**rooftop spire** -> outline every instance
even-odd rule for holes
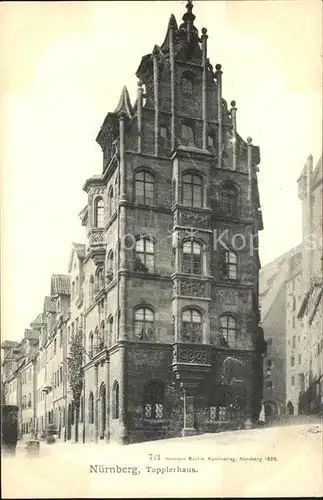
[[[193,6],[192,0],[188,0],[188,2],[186,5],[187,12],[185,13],[184,14],[182,18],[185,23],[187,23],[189,22],[193,24],[194,21],[196,17],[192,12]]]

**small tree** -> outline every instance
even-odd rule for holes
[[[79,419],[80,403],[83,386],[83,355],[84,351],[83,342],[83,331],[81,328],[71,337],[70,346],[70,354],[68,368],[68,378],[70,386],[72,391],[75,409],[75,440],[78,441],[78,425]]]

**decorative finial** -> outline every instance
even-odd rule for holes
[[[207,34],[207,30],[204,26],[202,29],[202,34],[205,35]]]
[[[236,105],[236,101],[232,100],[231,103],[231,105],[234,109]]]
[[[187,12],[184,14],[182,18],[184,22],[185,22],[189,21],[193,23],[195,19],[195,15],[192,13],[193,5],[192,0],[188,0],[188,2],[186,5]]]
[[[247,139],[247,143],[250,144],[252,143],[252,138],[249,136]]]
[[[137,83],[138,88],[142,88],[143,84],[143,82],[139,79]]]
[[[215,68],[216,68],[217,71],[220,71],[222,68],[221,64],[216,64]]]

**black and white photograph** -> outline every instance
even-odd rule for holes
[[[323,274],[322,217],[322,4],[321,0],[154,1],[78,1],[2,2],[0,9],[1,307],[1,498],[182,498],[323,497]]]

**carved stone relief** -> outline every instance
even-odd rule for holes
[[[183,295],[187,295],[195,297],[204,297],[205,293],[205,283],[200,281],[196,281],[185,279],[187,280],[184,279],[180,280],[180,293]]]
[[[203,215],[195,212],[193,211],[185,210],[187,211],[181,211],[180,216],[181,221],[181,225],[186,225],[192,227],[200,227],[204,229],[208,229],[209,225],[209,219],[207,215]]]

